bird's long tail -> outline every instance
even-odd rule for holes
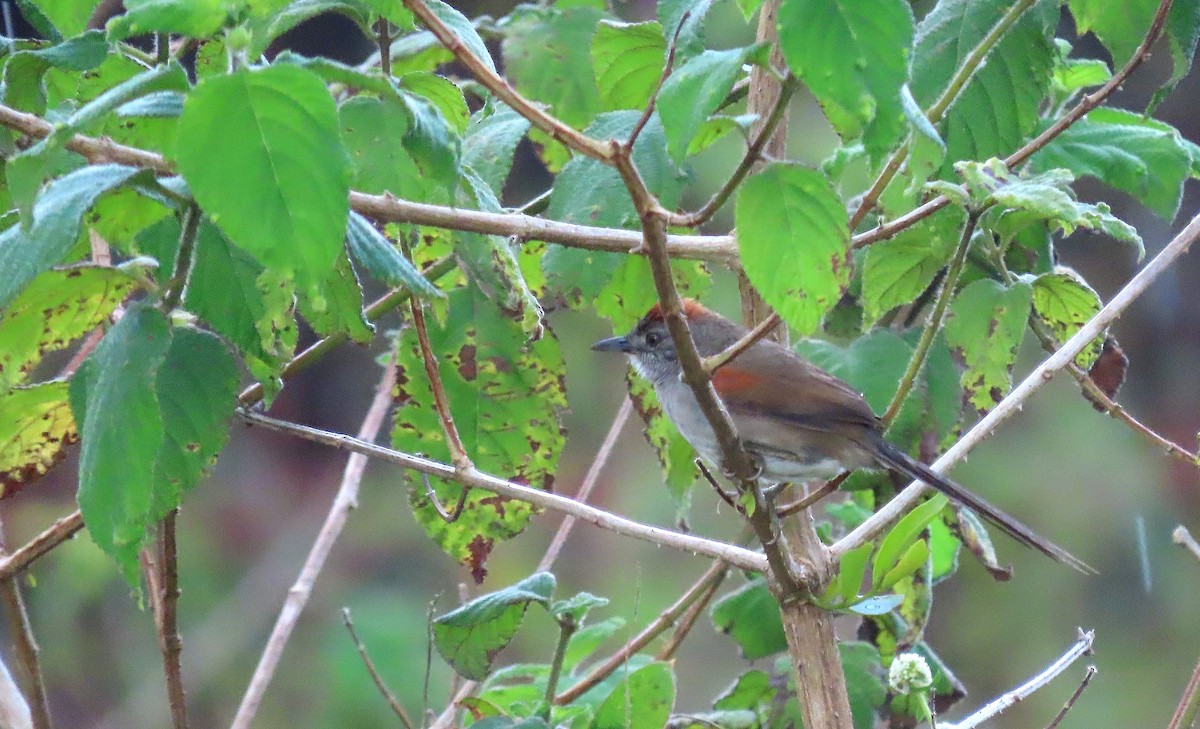
[[[1057,545],[1040,536],[1026,525],[960,485],[933,471],[926,465],[914,459],[894,445],[879,436],[873,445],[877,446],[876,455],[883,465],[916,480],[921,481],[943,493],[951,499],[972,510],[1019,542],[1085,574],[1097,574],[1096,570]]]

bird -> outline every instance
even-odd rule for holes
[[[831,478],[847,470],[881,468],[924,483],[971,510],[1019,542],[1083,573],[1094,574],[1094,569],[979,496],[919,462],[884,437],[885,427],[860,392],[777,342],[763,338],[711,373],[711,384],[727,410],[744,447],[760,468],[758,477],[773,484]],[[722,459],[718,441],[690,386],[682,379],[682,367],[661,304],[654,305],[628,334],[602,339],[591,346],[595,351],[624,353],[631,358],[634,369],[653,386],[664,413],[704,460],[718,466]],[[747,334],[747,329],[693,300],[684,299],[681,308],[700,356],[708,358],[729,348]]]

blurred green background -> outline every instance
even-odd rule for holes
[[[1200,651],[1200,564],[1170,543],[1170,532],[1179,522],[1200,533],[1200,472],[1172,461],[1115,421],[1094,411],[1070,382],[1054,382],[952,474],[1100,569],[1100,576],[1087,579],[1000,538],[996,546],[1017,573],[1010,583],[997,583],[967,559],[955,579],[938,587],[928,639],[971,691],[947,719],[964,713],[1039,671],[1075,639],[1077,626],[1097,630],[1096,653],[991,726],[1044,727],[1078,683],[1089,660],[1100,672],[1063,727],[1164,727]],[[337,487],[345,454],[236,424],[214,475],[187,500],[180,518],[183,660],[193,727],[228,724],[289,586],[293,582]],[[254,725],[261,727],[370,727],[398,725],[370,681],[340,621],[345,605],[386,680],[414,715],[424,706],[427,614],[453,608],[469,575],[431,545],[408,513],[406,476],[396,468],[372,463],[343,537],[326,565]],[[30,573],[26,592],[58,727],[135,729],[166,726],[168,716],[153,619],[85,535],[56,550]],[[1200,427],[1200,257],[1193,253],[1158,282],[1114,328],[1132,363],[1120,401],[1150,426],[1192,448]],[[653,618],[705,569],[707,562],[579,525],[556,567],[561,597],[583,589],[613,600],[592,619],[621,615],[629,622],[612,647]],[[619,362],[592,354],[587,345],[611,332],[592,314],[553,310],[548,318],[562,342],[570,392],[569,439],[556,483],[565,494],[575,491],[621,400],[624,370]],[[280,417],[343,432],[355,432],[376,383],[383,337],[369,350],[348,345],[287,385],[271,412]],[[672,525],[678,514],[635,422],[626,428],[592,501],[645,522]],[[702,622],[678,655],[679,711],[702,711],[746,666],[732,641]],[[68,461],[43,482],[1,505],[10,545],[20,544],[73,507],[74,469]],[[1138,268],[1129,249],[1106,238],[1083,235],[1060,245],[1063,262],[1077,267],[1106,299]],[[495,548],[483,590],[497,589],[530,574],[561,518],[544,513],[521,538]],[[1151,256],[1200,208],[1196,186],[1188,188],[1179,221],[1166,225],[1126,196],[1084,181],[1078,187],[1082,199],[1103,199],[1141,231]],[[288,47],[358,61],[372,49],[350,23],[329,16],[306,24],[287,36]],[[823,159],[837,141],[812,100],[800,93],[790,113],[791,156],[811,163]],[[1193,72],[1157,113],[1193,141],[1200,140],[1200,74]],[[729,539],[739,532],[739,519],[706,488],[697,488],[688,521],[697,533]],[[697,159],[691,208],[717,186],[741,155],[738,143],[727,139]],[[500,661],[548,661],[556,631],[542,612],[533,609],[519,638]],[[1114,98],[1117,105],[1139,110],[1169,70],[1169,54],[1159,53]],[[516,205],[545,189],[548,180],[523,142],[505,200]],[[730,2],[715,6],[707,25],[710,46],[743,44],[752,34]],[[430,666],[428,708],[439,712],[447,700],[451,674],[435,655]],[[718,275],[709,303],[728,314],[737,314],[736,295],[728,275]],[[505,14],[512,3],[455,3],[467,16]],[[637,2],[616,7],[627,20],[653,17],[653,3]],[[1144,520],[1149,572],[1143,570],[1138,545],[1137,519]],[[1037,347],[1026,341],[1018,377],[1037,362]],[[1077,42],[1077,55],[1105,56],[1091,38]],[[727,209],[707,229],[719,233],[733,225]],[[839,624],[842,637],[853,637],[854,623]]]

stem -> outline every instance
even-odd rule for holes
[[[1179,525],[1172,531],[1172,539],[1174,543],[1179,545],[1189,552],[1198,560],[1200,560],[1200,544],[1183,525]]]
[[[77,510],[61,518],[14,552],[0,559],[0,580],[7,580],[22,572],[38,559],[82,529],[84,525],[81,513]]]
[[[671,660],[700,617],[708,606],[728,574],[728,570],[722,570],[712,581],[680,618],[676,627],[670,638],[655,656],[655,660],[664,661]]]
[[[544,698],[545,704],[543,717],[549,722],[551,710],[555,702],[556,693],[566,652],[571,638],[578,628],[576,621],[570,617],[565,617],[558,620],[560,631],[559,638],[550,667]]]
[[[183,210],[180,238],[172,275],[167,284],[161,307],[164,313],[169,313],[180,305],[193,266],[196,237],[201,217],[201,212],[196,204],[192,203]]]
[[[1180,700],[1169,724],[1167,729],[1190,729],[1194,724],[1200,705],[1200,663],[1197,663],[1185,688]]]
[[[1052,721],[1047,725],[1046,729],[1056,729],[1069,711],[1078,700],[1097,672],[1096,666],[1088,666],[1085,671],[1084,676],[1079,685]]]
[[[349,608],[343,607],[342,611],[343,617],[343,623],[347,629],[364,664],[377,688],[389,705],[393,712],[407,729],[415,729],[415,725],[395,695],[387,686],[374,663],[369,656],[365,646],[358,635],[353,624]]]
[[[973,212],[969,214],[929,321],[920,338],[894,396],[881,419],[885,427],[891,424],[911,390],[925,361],[934,338],[942,326],[949,301],[952,297],[959,277],[964,267],[971,240],[977,225],[979,213]]]
[[[52,724],[46,687],[39,656],[39,648],[20,587],[12,577],[0,581],[0,601],[4,606],[9,632],[17,659],[24,675],[24,692],[28,699],[33,729],[51,729]],[[0,523],[0,555],[7,550],[3,530]]]
[[[357,438],[284,421],[240,407],[237,412],[244,421],[326,445],[381,459],[406,468],[529,503],[535,506],[568,514],[616,533],[687,552],[725,560],[740,569],[757,572],[765,571],[767,565],[763,555],[738,546],[640,523],[554,493],[538,490],[471,469],[463,472],[450,465],[376,445]]]
[[[772,312],[744,336],[725,350],[704,359],[704,366],[710,374],[729,363],[771,332],[783,321],[776,312]]]
[[[391,59],[390,48],[391,44],[390,29],[390,23],[386,18],[380,17],[376,23],[377,44],[379,49],[380,57],[380,67],[382,74],[385,79],[391,79]]]
[[[182,642],[178,628],[177,607],[180,591],[178,585],[178,560],[176,538],[176,524],[178,513],[178,508],[170,511],[161,523],[162,550],[161,569],[161,621],[159,629],[167,691],[174,729],[188,729],[185,694],[180,661]]]

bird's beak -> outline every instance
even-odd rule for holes
[[[594,351],[609,351],[625,353],[630,353],[632,348],[628,339],[626,336],[617,336],[600,340],[594,343],[591,348]]]

